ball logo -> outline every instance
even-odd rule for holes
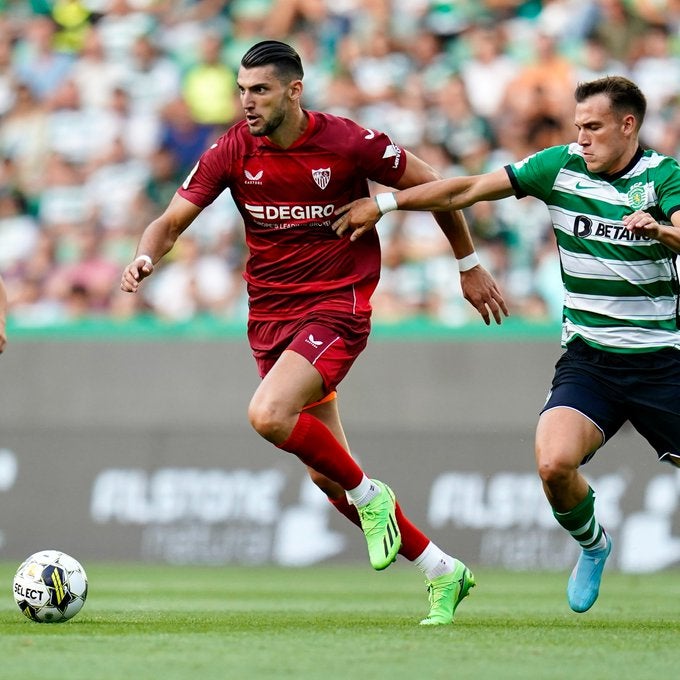
[[[14,583],[14,591],[15,595],[21,598],[39,602],[42,602],[44,592],[38,589],[28,587],[21,583]]]

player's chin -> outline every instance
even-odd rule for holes
[[[589,172],[594,173],[598,173],[603,172],[602,164],[598,162],[595,158],[591,157],[584,157],[585,164]]]
[[[248,128],[250,133],[254,136],[263,136],[266,134],[266,130],[264,126],[261,121],[257,121],[253,122],[247,122]]]

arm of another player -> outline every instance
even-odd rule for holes
[[[6,321],[8,305],[6,289],[2,277],[0,277],[0,354],[4,351],[6,344]]]
[[[339,217],[332,226],[339,236],[350,230],[350,240],[354,240],[373,227],[384,213],[394,210],[426,210],[437,212],[462,209],[480,201],[496,200],[513,195],[514,191],[507,173],[503,168],[487,174],[449,178],[428,182],[392,193],[379,194],[373,198],[358,199],[336,210]]]
[[[675,211],[671,217],[672,225],[660,225],[649,213],[639,210],[631,214],[624,217],[623,222],[624,226],[633,234],[640,234],[661,242],[676,253],[680,253],[680,211]]]
[[[133,293],[137,292],[140,282],[153,273],[155,264],[166,254],[171,250],[179,236],[196,218],[202,209],[179,195],[175,194],[163,214],[149,224],[144,231],[137,246],[135,259],[124,269],[121,280],[121,290]]]
[[[504,299],[493,277],[479,263],[469,229],[463,213],[459,210],[449,210],[431,213],[451,245],[459,266],[463,296],[480,314],[486,324],[490,325],[490,312],[498,325],[502,323],[502,314],[507,317],[509,313]],[[429,165],[421,159],[407,151],[407,162],[404,174],[397,185],[397,189],[404,189],[441,179],[440,175]]]

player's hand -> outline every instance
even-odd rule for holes
[[[155,267],[144,259],[138,258],[127,265],[123,272],[120,286],[122,291],[127,292],[136,293],[141,281],[152,274]]]
[[[493,278],[480,264],[470,269],[461,273],[461,285],[464,297],[471,305],[475,307],[482,317],[486,325],[490,325],[490,315],[492,314],[498,326],[502,323],[502,314],[507,317],[509,313],[504,299]]]
[[[339,237],[349,231],[351,241],[357,240],[360,236],[374,228],[376,224],[382,216],[373,198],[365,198],[356,200],[337,209],[334,213],[340,217],[330,226]]]
[[[658,238],[660,227],[659,223],[647,212],[641,210],[637,210],[631,214],[624,216],[623,221],[624,226],[632,233],[648,237],[654,239]]]

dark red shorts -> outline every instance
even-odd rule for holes
[[[317,369],[321,376],[327,393],[336,389],[366,345],[370,331],[370,316],[364,315],[315,312],[299,319],[266,321],[250,320],[248,324],[248,338],[261,378],[267,374],[284,350],[292,350],[304,357]]]

